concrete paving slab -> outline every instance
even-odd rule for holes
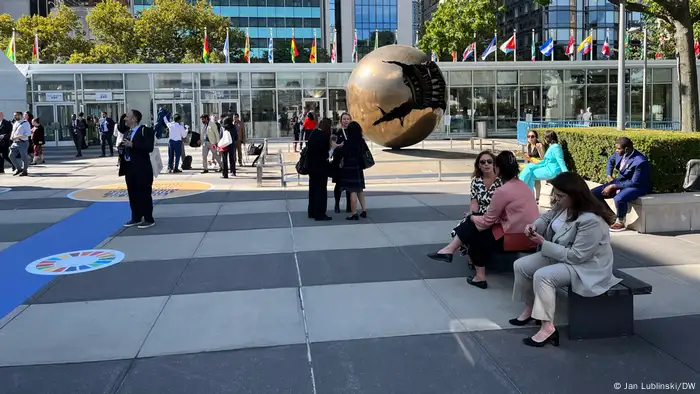
[[[669,277],[692,287],[700,291],[700,265],[694,265],[682,265],[659,267],[650,267],[650,269],[661,274]]]
[[[34,223],[32,224],[20,223],[14,224],[0,224],[0,241],[7,242],[16,242],[25,240],[35,234],[44,230],[52,225],[52,223]]]
[[[124,377],[131,363],[130,359],[101,362],[11,367],[0,368],[0,384],[3,394],[37,394],[41,393],[52,394],[112,394]]]
[[[167,205],[172,204],[194,204],[217,203],[223,203],[228,201],[229,194],[228,190],[220,190],[214,189],[203,193],[193,195],[160,200],[159,204]],[[198,180],[206,182],[206,179],[200,179]]]
[[[173,292],[175,294],[186,294],[241,290],[250,290],[274,288],[298,287],[298,278],[294,256],[291,252],[284,254],[268,254],[206,258],[196,258],[191,260]]]
[[[124,228],[119,234],[119,236],[143,236],[148,235],[171,234],[194,233],[203,233],[209,230],[216,216],[194,216],[192,217],[181,217],[159,218],[155,218],[157,225],[146,229],[139,229],[138,227]]]
[[[194,254],[196,258],[210,257],[244,255],[257,254],[282,253],[287,253],[293,251],[291,232],[289,229],[259,229],[257,230],[227,231],[213,232],[206,233],[201,243]]]
[[[340,226],[356,225],[360,223],[367,223],[368,221],[360,218],[361,221],[354,221],[346,220],[346,217],[350,214],[345,212],[343,207],[342,212],[337,214],[330,210],[325,213],[333,219],[328,221],[316,221],[313,219],[308,218],[308,214],[306,211],[302,212],[290,212],[289,214],[292,219],[293,227],[317,227]]]
[[[12,191],[0,194],[0,200],[4,201],[7,200],[23,200],[42,199],[47,198],[51,196],[56,194],[55,189],[47,189],[25,190],[18,190],[14,186]]]
[[[188,204],[175,203],[171,204],[161,204],[159,203],[154,206],[154,217],[157,221],[162,218],[183,217],[208,216],[215,216],[219,211],[223,204],[224,203],[200,203],[195,206]]]
[[[404,246],[428,244],[437,244],[443,242],[446,246],[450,241],[450,233],[458,223],[452,220],[445,220],[441,221],[415,222],[391,223],[381,223],[377,224],[381,231],[390,241],[392,245],[399,246]]]
[[[643,234],[636,234],[633,236],[624,236],[612,237],[612,244],[616,251],[631,260],[640,262],[645,266],[659,266],[693,264],[700,264],[700,259],[696,258],[699,250],[698,245],[683,241],[672,236],[667,236]]]
[[[431,206],[435,209],[451,220],[455,220],[455,225],[464,218],[464,214],[469,210],[469,206],[461,205],[447,205],[445,206]]]
[[[24,209],[0,211],[0,224],[17,224],[21,223],[26,224],[55,223],[64,219],[80,211],[83,208],[59,208],[57,209],[42,209],[30,210]]]
[[[566,330],[561,330],[561,347],[532,348],[522,344],[522,339],[536,332],[536,328],[493,331],[481,331],[472,333],[499,366],[517,387],[520,392],[526,394],[559,393],[609,393],[618,392],[614,388],[614,383],[621,383],[620,392],[644,392],[639,389],[624,389],[624,385],[665,382],[700,382],[699,374],[636,336],[610,339],[574,341],[568,341]]]
[[[114,299],[160,296],[166,296],[170,295],[188,263],[190,259],[181,259],[179,260],[166,260],[131,262],[120,263],[103,269],[80,274],[66,276],[35,298],[27,301],[33,303],[52,303]]]
[[[9,313],[0,319],[0,329],[6,325],[25,310],[29,305],[23,304],[24,305],[20,305],[15,308]]]
[[[468,331],[502,329],[512,328],[508,322],[509,319],[519,316],[525,306],[521,303],[512,301],[513,279],[511,275],[488,275],[487,279],[489,287],[485,290],[469,285],[464,278],[434,279],[429,279],[425,282],[436,294],[465,327]],[[555,320],[556,324],[567,324],[567,297],[557,297]]]
[[[202,241],[205,233],[184,233],[180,234],[143,235],[137,236],[125,236],[115,237],[103,246],[104,248],[119,250],[125,254],[125,261],[154,260],[163,260],[188,258],[192,257]]]
[[[429,206],[463,206],[467,210],[470,204],[469,187],[468,185],[465,189],[464,194],[416,194],[412,196],[422,203]]]
[[[74,200],[66,198],[44,198],[40,199],[26,199],[6,200],[2,202],[2,210],[22,209],[25,210],[46,209],[69,208],[84,208],[92,204],[92,202]]]
[[[700,314],[700,304],[696,301],[700,299],[700,290],[649,268],[632,268],[621,270],[631,275],[652,285],[652,294],[646,295],[636,296],[634,300],[635,308],[635,319],[643,319],[667,317],[694,314]]]
[[[221,208],[219,215],[257,214],[266,213],[282,212],[287,213],[286,200],[268,200],[266,201],[248,201],[228,203],[224,203]]]
[[[145,298],[53,304],[49,305],[32,305],[0,330],[0,366],[26,365],[114,360],[135,357],[145,338],[166,301],[166,296]]]
[[[394,208],[373,209],[368,211],[368,219],[375,223],[400,223],[408,221],[413,222],[423,222],[448,220],[449,218],[434,208],[422,206],[424,207]]]
[[[273,200],[283,200],[287,199],[287,192],[283,190],[259,190],[232,190],[228,196],[226,202],[254,201]]]
[[[172,394],[216,393],[257,394],[292,394],[313,393],[313,388],[306,353],[306,345],[292,345],[267,348],[245,349],[233,351],[169,356],[136,360],[127,375],[117,394],[167,393]]]
[[[287,212],[272,212],[270,213],[238,214],[230,215],[224,215],[219,213],[214,220],[209,231],[215,232],[220,231],[250,230],[263,229],[288,228],[290,227],[289,217]]]
[[[689,316],[683,316],[667,318],[642,320],[635,322],[635,333],[642,338],[658,348],[696,371],[700,374],[700,353],[696,350],[700,348],[700,339],[697,334],[700,323],[700,315],[691,315]]]
[[[433,253],[441,248],[446,244],[430,244],[426,245],[421,245],[403,246],[399,248],[403,254],[413,262],[419,275],[424,278],[465,278],[469,275],[473,275],[473,271],[468,268],[466,256],[455,255],[452,263],[440,263],[427,257],[427,253]]]
[[[403,256],[396,248],[352,249],[326,251],[304,252],[298,253],[298,260],[303,286],[329,285],[333,284],[378,282],[412,280],[420,279],[410,261]]]
[[[301,311],[299,306],[297,290],[287,288],[213,293],[172,296],[161,314],[139,353],[139,357],[148,357],[161,355],[247,348],[296,344],[306,342]]]
[[[463,331],[462,326],[452,318],[449,313],[422,281],[402,281],[396,282],[366,283],[303,287],[309,337],[312,342],[316,342],[437,333]]]
[[[302,251],[350,249],[356,248],[362,249],[393,246],[375,224],[356,224],[351,226],[341,226],[302,227],[293,229],[294,235],[295,251]]]
[[[0,242],[0,251],[4,250],[10,247],[16,243],[17,242]]]
[[[369,394],[404,393],[518,393],[517,389],[468,333],[454,333],[359,340],[338,342],[312,343],[311,348],[318,393],[346,393]]]

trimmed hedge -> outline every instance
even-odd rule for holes
[[[635,148],[646,156],[650,162],[653,193],[666,193],[681,192],[685,174],[687,162],[691,159],[700,159],[700,133],[634,129],[627,129],[621,132],[613,128],[601,127],[584,127],[580,128],[558,128],[552,129],[557,133],[565,155],[568,169],[579,174],[587,180],[602,183],[606,182],[606,166],[609,156],[615,152],[616,139],[624,135],[632,140]],[[545,129],[538,129],[538,133],[542,141]]]

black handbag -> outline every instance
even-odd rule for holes
[[[298,174],[303,175],[308,175],[307,158],[307,147],[304,147],[301,151],[299,160],[296,164],[296,170]]]
[[[363,140],[362,166],[362,169],[368,169],[375,165],[375,161],[372,154],[367,145]]]

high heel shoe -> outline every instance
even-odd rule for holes
[[[544,347],[547,343],[551,343],[553,346],[558,347],[559,345],[559,332],[556,328],[555,330],[548,338],[541,342],[536,342],[530,337],[524,338],[523,343],[528,346],[535,347]]]
[[[356,214],[346,217],[346,220],[355,220],[355,221],[359,220],[359,216]]]
[[[363,210],[360,214],[359,216],[363,218],[367,218],[367,212]]]
[[[520,320],[517,318],[511,319],[510,318],[509,323],[514,326],[524,326],[534,321],[537,325],[541,325],[541,321],[533,318],[532,317],[528,317],[528,318],[524,320]]]

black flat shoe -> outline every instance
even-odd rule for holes
[[[435,252],[436,253],[431,253],[427,254],[427,257],[437,261],[449,263],[452,263],[453,258],[453,254],[442,254]]]
[[[547,343],[551,343],[553,346],[558,347],[559,345],[559,333],[556,329],[548,338],[541,342],[536,342],[530,337],[524,338],[523,343],[528,346],[535,347],[544,347]]]
[[[346,220],[355,220],[355,221],[359,220],[359,216],[356,214],[346,217]]]
[[[332,220],[332,218],[326,215],[324,216],[315,218],[315,221],[327,221]]]
[[[335,213],[340,213],[340,209],[338,205],[335,205],[334,210]]]
[[[473,281],[473,277],[467,277],[467,283],[473,286],[477,287],[481,289],[487,289],[488,285],[486,280],[480,281]]]
[[[360,217],[365,218],[367,218],[367,213],[366,211],[362,211],[360,214]]]
[[[524,320],[520,320],[517,318],[511,319],[510,318],[509,323],[514,326],[524,326],[534,321],[536,325],[541,325],[541,321],[533,318],[532,317],[528,317],[528,318]]]

